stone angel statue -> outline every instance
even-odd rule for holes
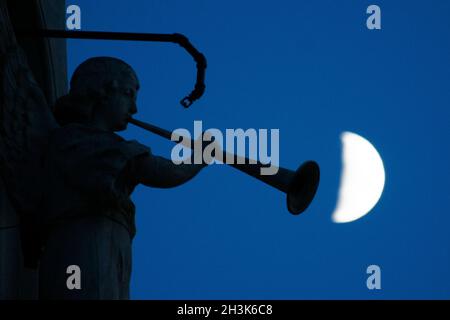
[[[0,174],[5,183],[6,191],[21,219],[23,245],[26,264],[39,269],[39,299],[128,299],[131,268],[131,244],[136,231],[135,224],[135,207],[129,196],[138,184],[160,188],[169,188],[183,184],[198,174],[205,164],[184,164],[176,165],[170,160],[153,154],[149,148],[134,140],[128,142],[115,132],[126,129],[129,117],[137,112],[136,99],[139,88],[139,81],[133,69],[124,61],[110,57],[95,57],[87,60],[77,67],[71,79],[69,92],[57,100],[56,105],[50,108],[41,89],[38,85],[16,40],[6,7],[2,2],[0,11]],[[82,271],[80,290],[70,290],[67,285],[67,267],[77,265]]]

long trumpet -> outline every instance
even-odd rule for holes
[[[318,164],[314,161],[307,161],[300,165],[296,171],[290,170],[285,168],[279,167],[277,173],[273,175],[260,175],[260,169],[266,165],[258,161],[251,164],[249,159],[235,155],[222,150],[222,158],[215,155],[215,159],[230,159],[230,156],[234,158],[233,163],[227,163],[231,166],[281,191],[287,194],[287,207],[290,213],[297,215],[306,210],[312,201],[316,193],[319,184],[320,176],[320,170]],[[133,118],[129,118],[129,123],[172,141],[172,132],[151,124]],[[195,143],[191,140],[187,147],[194,148]],[[182,139],[186,141],[190,139]]]

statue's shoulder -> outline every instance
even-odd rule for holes
[[[123,143],[125,140],[115,133],[102,130],[86,125],[74,123],[54,129],[50,134],[49,139],[49,145],[52,147],[56,147],[59,149],[64,149],[71,148],[77,145],[90,145],[93,147],[98,147],[108,145],[112,146],[118,144]]]
[[[49,157],[58,160],[63,160],[64,163],[71,162],[77,162],[81,160],[115,162],[119,159],[121,161],[127,161],[139,155],[147,154],[151,155],[151,149],[141,144],[135,140],[126,140],[114,132],[110,132],[80,124],[70,124],[53,130],[50,134],[49,143],[49,152],[47,153]]]

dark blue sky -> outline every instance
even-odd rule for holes
[[[133,248],[132,299],[223,299],[396,298],[450,298],[450,292],[450,149],[449,145],[450,95],[450,2],[444,0],[424,1],[277,1],[143,1],[70,1],[82,8],[82,30],[170,33],[184,33],[208,58],[207,89],[203,98],[186,111],[177,102],[194,87],[195,65],[183,50],[171,44],[75,40],[68,41],[69,75],[87,57],[105,55],[122,58],[134,67],[141,81],[137,118],[171,129],[182,127],[193,130],[193,120],[202,120],[205,128],[280,128],[280,165],[293,169],[307,159],[314,159],[321,165],[322,179],[315,201],[302,216],[293,216],[287,211],[283,194],[229,167],[217,165],[206,169],[190,183],[171,190],[162,190],[138,187],[133,195],[137,210],[137,233]],[[379,203],[366,217],[348,224],[334,224],[330,219],[337,199],[341,166],[341,146],[339,137],[342,131],[356,132],[372,142],[383,159],[386,172],[386,185]],[[173,144],[131,126],[122,136],[149,145],[154,153],[169,157]],[[370,31],[365,27],[366,7],[371,4],[380,5],[382,12],[382,31]],[[366,267],[372,264],[380,265],[382,273],[382,291],[369,291],[366,286]]]

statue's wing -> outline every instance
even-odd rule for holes
[[[35,80],[28,65],[24,54],[17,44],[6,6],[6,1],[0,1],[0,174],[6,186],[8,195],[20,217],[34,214],[37,209],[42,198],[44,178],[42,174],[42,163],[48,134],[57,124],[42,92]]]

